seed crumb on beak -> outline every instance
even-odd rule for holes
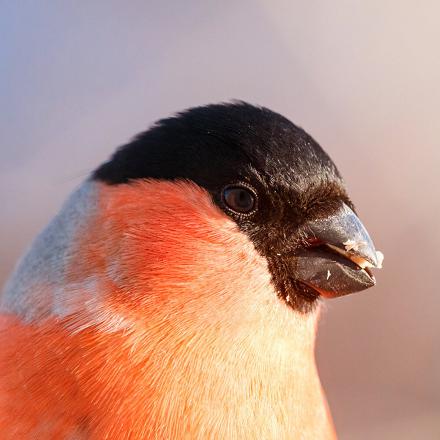
[[[327,280],[330,278],[331,274],[330,270],[327,270]]]
[[[372,268],[381,269],[384,258],[384,256],[382,252],[378,251],[376,251],[377,262],[377,266],[375,266],[363,258],[362,257],[354,256],[350,256],[349,258],[360,267],[363,269],[370,268]]]
[[[383,252],[376,251],[377,265],[372,264],[364,258],[360,256],[351,254],[350,251],[355,251],[366,242],[360,241],[356,242],[353,240],[348,240],[343,243],[345,247],[345,251],[331,244],[327,244],[328,247],[332,249],[336,252],[350,260],[360,267],[362,269],[372,268],[381,269],[384,258]]]
[[[376,255],[378,263],[377,266],[378,269],[381,269],[382,267],[383,262],[384,258],[384,254],[380,251],[376,251]]]
[[[357,241],[349,239],[342,244],[345,246],[345,251],[349,251],[353,250],[356,251],[360,248],[358,247],[364,246],[366,245],[365,241],[361,240],[362,241]]]
[[[374,267],[381,270],[384,258],[384,254],[380,251],[376,251],[377,266],[373,266],[367,261],[362,258],[356,257],[350,257],[350,259],[360,266],[363,270],[367,267]],[[366,245],[365,241],[357,241],[349,239],[343,243],[344,247],[347,252],[354,251],[358,251],[360,247],[364,246]]]

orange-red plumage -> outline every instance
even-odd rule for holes
[[[232,221],[214,205],[206,192],[190,182],[163,182],[150,180],[115,186],[88,182],[97,204],[92,205],[70,240],[63,276],[63,290],[37,279],[27,281],[29,289],[36,288],[43,304],[55,304],[42,319],[34,320],[4,315],[1,322],[0,339],[0,430],[2,438],[149,439],[300,439],[331,439],[334,435],[314,362],[314,342],[318,312],[303,314],[296,312],[277,298],[265,260]]]

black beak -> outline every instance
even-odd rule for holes
[[[295,276],[296,280],[315,290],[324,297],[336,297],[360,291],[375,285],[375,279],[370,270],[381,266],[374,245],[365,228],[357,216],[347,205],[343,204],[337,213],[327,218],[313,221],[306,225],[310,246],[302,251],[296,258]]]

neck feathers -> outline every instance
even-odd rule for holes
[[[34,332],[41,346],[40,375],[55,367],[72,375],[75,397],[65,403],[83,420],[87,420],[87,431],[123,438],[129,430],[135,438],[227,438],[304,439],[331,438],[332,431],[314,360],[314,347],[317,313],[300,314],[287,307],[276,295],[265,259],[258,254],[249,240],[211,201],[208,195],[196,185],[185,182],[142,181],[136,183],[111,186],[89,181],[73,196],[60,213],[36,241],[11,280],[3,298],[2,309],[15,314],[28,323],[26,332]],[[20,357],[32,356],[32,347],[22,344]],[[57,355],[52,354],[56,338]]]

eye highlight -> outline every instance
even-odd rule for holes
[[[255,208],[256,204],[256,196],[251,190],[246,187],[238,185],[232,185],[225,188],[222,193],[222,198],[224,203],[228,208],[237,213],[242,214],[247,214],[251,212]]]

